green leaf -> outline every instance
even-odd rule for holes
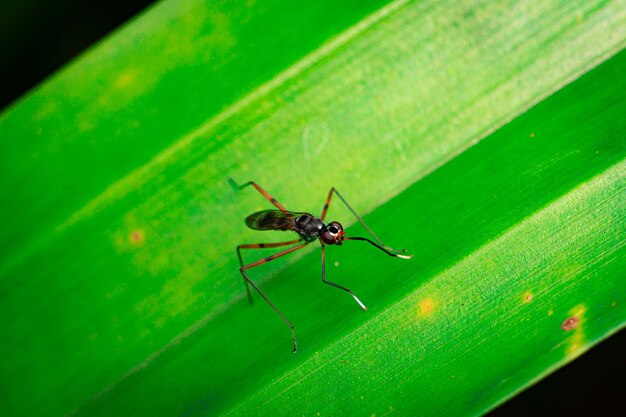
[[[626,53],[615,54],[626,44],[626,10],[621,2],[466,2],[350,2],[304,5],[280,1],[247,4],[163,1],[41,86],[0,116],[0,195],[5,226],[1,232],[0,286],[1,304],[0,390],[8,415],[388,415],[479,415],[624,326],[626,294],[621,275],[625,265],[626,170],[624,77]],[[247,304],[234,248],[239,243],[285,240],[285,233],[250,232],[241,221],[248,213],[272,207],[253,188],[234,192],[226,178],[257,181],[288,208],[319,213],[330,186],[336,186],[387,245],[412,251],[413,260],[393,259],[358,241],[327,249],[328,279],[351,288],[370,308],[364,313],[347,294],[319,282],[319,250],[311,246],[300,254],[250,270],[250,275],[296,327],[300,349],[292,355],[290,331],[256,293],[253,306]],[[328,215],[347,225],[355,221],[337,199]],[[248,263],[273,253],[246,251]],[[368,233],[359,225],[347,228],[350,235]]]

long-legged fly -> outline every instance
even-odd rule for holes
[[[232,186],[238,189],[251,185],[278,209],[259,211],[248,216],[245,221],[248,227],[257,230],[268,230],[293,231],[299,236],[295,239],[283,242],[270,243],[245,244],[237,246],[237,252],[240,264],[240,271],[243,277],[249,301],[252,302],[250,286],[254,288],[280,317],[291,330],[293,338],[293,352],[297,351],[297,341],[294,327],[291,323],[247,275],[246,271],[298,250],[317,240],[321,245],[321,258],[322,262],[321,275],[323,283],[344,291],[351,295],[363,310],[367,310],[366,306],[350,289],[326,280],[325,269],[325,245],[342,245],[344,241],[365,241],[387,254],[394,257],[405,259],[410,259],[413,255],[405,255],[406,250],[396,250],[384,245],[335,188],[331,188],[319,218],[307,212],[297,212],[289,211],[265,190],[256,183],[251,181],[239,186],[233,180],[228,179]],[[339,198],[372,236],[376,242],[364,237],[347,236],[342,226],[338,221],[331,221],[328,225],[324,222],[333,194],[336,194]],[[287,249],[244,266],[241,249],[254,249],[280,247],[294,245]]]

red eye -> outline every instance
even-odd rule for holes
[[[324,243],[327,244],[331,245],[336,243],[336,236],[332,233],[329,231],[325,231],[321,234],[321,238]]]

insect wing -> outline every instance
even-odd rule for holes
[[[252,229],[259,230],[293,230],[295,223],[295,219],[304,213],[292,212],[285,212],[278,210],[266,210],[258,212],[252,214],[246,218],[246,225]]]

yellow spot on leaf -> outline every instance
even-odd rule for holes
[[[562,323],[561,328],[566,332],[572,334],[569,338],[566,353],[568,357],[576,357],[582,353],[586,344],[584,332],[584,314],[587,308],[583,305],[578,305],[570,310],[568,315]]]
[[[115,86],[119,88],[123,88],[128,86],[133,83],[134,79],[135,81],[135,76],[134,72],[130,71],[125,71],[124,73],[123,71],[115,81]]]
[[[526,294],[525,292],[523,299],[524,297],[524,302],[528,303],[532,301],[533,297],[533,294],[529,292],[527,292]]]
[[[566,350],[567,355],[570,357],[577,357],[581,353],[584,346],[584,338],[583,334],[581,330],[574,332],[574,333],[569,341],[569,344]]]
[[[582,305],[578,305],[570,310],[569,312],[571,316],[577,316],[580,318],[583,316],[586,311],[586,307],[585,306],[581,304]]]
[[[429,315],[433,312],[434,308],[434,304],[432,299],[428,298],[426,298],[421,301],[418,306],[418,316],[423,317]]]

